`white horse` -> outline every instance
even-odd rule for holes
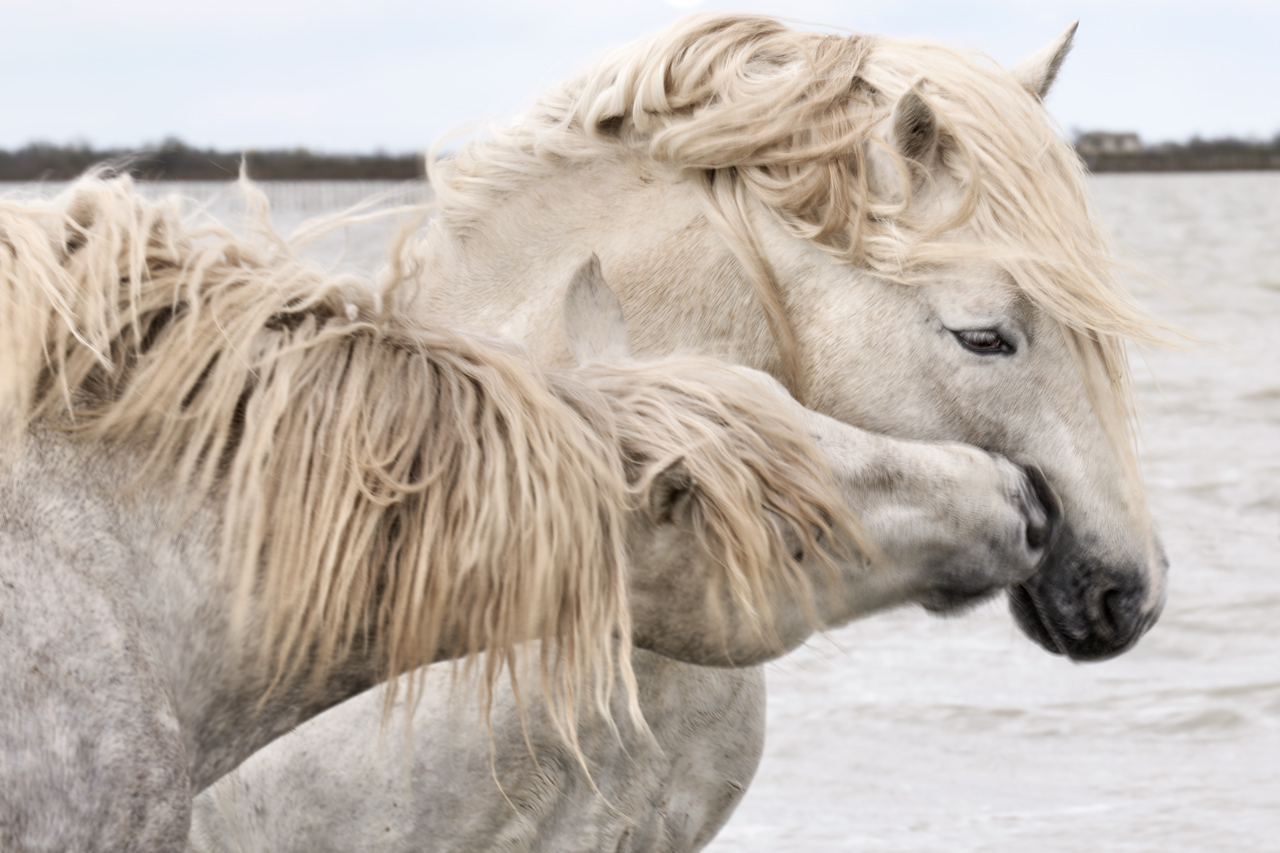
[[[715,648],[680,641],[706,612],[704,575],[686,534],[706,523],[686,509],[681,525],[638,538],[642,565],[665,564],[671,569],[650,581],[633,578],[631,602],[641,644],[662,654],[635,652],[639,705],[648,730],[627,719],[617,731],[591,718],[580,721],[575,739],[566,739],[537,698],[525,704],[510,690],[499,690],[487,716],[452,694],[454,672],[448,663],[429,668],[425,698],[414,710],[411,724],[385,733],[377,723],[387,701],[381,688],[344,702],[269,745],[196,798],[189,849],[193,853],[284,853],[288,851],[466,851],[480,849],[583,851],[698,850],[714,836],[748,786],[762,752],[764,716],[764,688],[754,669],[713,669],[672,660],[715,660]],[[944,457],[918,469],[893,465],[892,481],[849,472],[883,468],[884,452],[901,443],[868,435],[799,407],[775,380],[759,377],[778,394],[771,403],[794,414],[832,463],[847,499],[860,505],[890,564],[914,577],[915,600],[941,609],[983,593],[964,552],[946,552],[936,539],[940,518],[920,515],[928,500],[913,506],[903,500],[925,484],[912,479],[923,475],[945,491],[951,487],[933,478],[950,466]],[[599,360],[631,358],[620,306],[590,266],[579,274],[566,299],[566,334],[575,356],[610,374],[621,369]],[[816,594],[823,624],[834,625],[902,599],[900,592],[887,596],[872,583],[843,581]],[[807,633],[812,622],[794,621],[784,639]],[[664,374],[669,360],[632,368]],[[883,493],[850,486],[876,479]],[[661,636],[647,637],[640,625],[659,625]],[[923,542],[927,550],[928,579],[919,567]],[[926,450],[966,451],[963,446],[929,445]],[[952,531],[951,535],[984,537],[982,531]],[[575,760],[574,744],[581,747],[586,761]],[[914,462],[926,458],[908,444]],[[951,509],[952,524],[965,514]]]
[[[54,203],[0,202],[0,386],[6,430],[0,456],[0,841],[5,850],[171,850],[186,841],[190,797],[273,739],[335,703],[422,663],[486,652],[479,676],[481,703],[526,640],[542,643],[532,674],[546,719],[572,737],[579,708],[604,716],[616,701],[638,721],[627,640],[699,663],[755,663],[795,646],[817,627],[899,602],[979,594],[1031,575],[1052,530],[1052,498],[1017,466],[965,446],[934,447],[934,468],[916,471],[910,443],[879,438],[846,455],[843,442],[864,440],[856,430],[792,405],[771,379],[698,359],[668,360],[659,367],[598,364],[543,374],[509,347],[395,318],[379,307],[390,295],[327,279],[296,261],[266,226],[256,239],[184,226],[176,202],[148,204],[122,183],[88,179]],[[621,314],[588,265],[566,313],[574,341],[617,340]],[[877,507],[887,519],[915,513],[912,537],[880,537],[889,562],[875,567],[848,503]],[[683,593],[679,608],[663,606],[672,589]],[[910,484],[886,495],[886,478]]]
[[[1040,571],[1009,591],[1021,627],[1049,650],[1083,660],[1106,658],[1131,647],[1159,615],[1164,595],[1165,563],[1147,512],[1135,451],[1126,339],[1161,340],[1162,327],[1141,312],[1117,279],[1108,245],[1089,204],[1081,163],[1041,105],[1071,45],[1075,27],[1011,70],[943,47],[865,35],[842,36],[796,31],[766,17],[700,13],[612,54],[546,94],[513,123],[428,166],[441,211],[414,252],[424,278],[413,311],[527,343],[544,363],[563,363],[569,352],[556,318],[567,278],[580,258],[594,251],[623,303],[639,357],[694,351],[764,370],[779,378],[805,405],[859,428],[922,441],[962,441],[1039,467],[1061,500],[1065,523]]]
[[[1161,612],[1166,564],[1147,514],[1135,457],[1125,340],[1158,340],[1163,330],[1138,310],[1116,280],[1107,244],[1091,213],[1078,160],[1041,106],[1071,45],[1075,27],[1009,71],[944,48],[868,36],[842,37],[796,32],[764,17],[701,14],[617,52],[548,94],[514,123],[430,166],[441,213],[408,262],[421,265],[424,281],[414,310],[524,341],[546,362],[566,361],[570,347],[553,321],[566,273],[582,254],[597,251],[622,298],[639,355],[704,352],[771,372],[817,410],[868,430],[927,441],[960,440],[1039,466],[1061,500],[1064,523],[1039,571],[1010,588],[1010,604],[1021,627],[1048,650],[1082,660],[1107,658],[1132,646]],[[296,773],[299,756],[324,750],[320,728],[302,731],[244,768],[260,815],[228,817],[273,839],[264,849],[285,849],[291,820],[271,803],[325,804],[299,820],[320,820],[350,778],[376,779],[378,759],[351,754],[333,777]],[[592,794],[568,794],[548,815],[579,814],[580,825],[568,831],[507,811],[509,821],[526,821],[521,850],[550,845],[681,814],[696,828],[670,849],[700,847],[738,801],[742,767],[720,788],[695,777],[670,800],[660,796],[614,823]],[[683,695],[692,710],[747,695],[760,705],[745,749],[739,727],[703,734],[722,762],[760,754],[764,679],[759,670],[704,672],[635,653],[653,695]],[[466,750],[433,740],[436,710],[419,719],[421,750],[413,806],[427,816],[405,847],[451,849],[431,762]],[[465,782],[480,839],[489,838],[498,789],[477,778]],[[495,734],[499,767],[520,767],[525,746]],[[358,827],[394,819],[387,799],[372,797]],[[372,722],[344,709],[344,738],[360,739]],[[354,846],[380,849],[374,837],[331,831]],[[641,771],[624,763],[609,779]]]

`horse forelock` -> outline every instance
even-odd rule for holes
[[[693,531],[719,573],[711,581],[749,615],[768,639],[772,638],[772,603],[784,597],[810,603],[813,595],[808,575],[792,553],[788,541],[834,570],[828,549],[833,541],[852,542],[864,556],[878,552],[837,491],[827,464],[801,427],[780,408],[774,392],[724,366],[703,358],[675,358],[652,362],[577,368],[567,378],[578,390],[561,393],[584,401],[577,405],[598,411],[587,419],[612,435],[627,461],[634,499],[644,504],[655,475],[680,459],[690,475],[695,494]]]
[[[604,159],[625,151],[665,164],[702,188],[708,214],[754,284],[780,357],[779,378],[803,401],[805,378],[786,294],[752,224],[752,207],[761,206],[793,236],[816,243],[837,262],[908,284],[929,279],[929,271],[950,262],[986,259],[1005,269],[1031,300],[1055,318],[1074,341],[1082,377],[1119,456],[1133,470],[1133,412],[1125,342],[1162,342],[1169,331],[1137,305],[1120,281],[1110,243],[1089,200],[1082,163],[1038,99],[987,58],[929,44],[879,37],[797,31],[764,16],[710,13],[687,16],[663,31],[619,49],[563,85],[552,89],[515,122],[463,147],[452,161],[430,163],[444,225],[464,234],[506,194],[573,163]],[[894,104],[914,87],[936,114],[942,139],[941,165],[959,191],[950,209],[923,216],[911,197],[927,191],[931,182],[886,139],[884,129]],[[897,178],[887,191],[871,179],[872,158],[880,158]]]
[[[483,699],[522,640],[543,639],[544,684],[558,719],[570,720],[579,695],[605,708],[617,676],[630,683],[626,591],[624,542],[627,487],[617,455],[562,402],[521,353],[382,313],[377,293],[357,280],[333,278],[298,260],[263,217],[248,236],[184,223],[181,199],[147,202],[127,182],[88,178],[53,202],[0,200],[0,401],[17,430],[52,427],[132,448],[146,456],[140,480],[172,484],[194,504],[213,500],[224,516],[221,561],[239,588],[237,612],[264,624],[264,661],[276,679],[296,677],[305,663],[315,683],[371,637],[389,677],[440,657],[491,651],[484,659]]]

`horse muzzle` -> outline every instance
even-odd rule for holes
[[[998,517],[1001,523],[1000,534],[983,538],[978,547],[964,553],[948,552],[929,569],[929,587],[918,592],[914,599],[927,610],[937,613],[950,613],[976,604],[1032,576],[1043,563],[1053,544],[1062,519],[1061,503],[1039,468],[998,458],[998,464],[1005,466],[1010,477]]]
[[[1022,630],[1049,651],[1080,661],[1104,660],[1122,653],[1132,647],[1158,619],[1163,606],[1163,593],[1154,597],[1152,587],[1167,569],[1167,562],[1161,550],[1157,575],[1145,564],[1109,564],[1091,555],[1091,550],[1067,527],[1060,532],[1040,569],[1025,581],[1009,588],[1010,609]]]

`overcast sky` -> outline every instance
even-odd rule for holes
[[[38,140],[132,147],[175,135],[194,145],[231,149],[305,146],[323,151],[417,150],[446,130],[515,111],[546,84],[561,78],[601,51],[653,31],[690,9],[733,9],[762,12],[867,32],[928,38],[986,52],[1007,67],[1050,40],[1072,20],[1081,19],[1075,49],[1048,104],[1066,129],[1135,130],[1147,141],[1228,135],[1270,138],[1280,131],[1280,3],[1273,0],[1187,0],[1183,2],[1068,0],[777,0],[726,4],[708,0],[590,0],[418,2],[391,0],[231,0],[222,3],[193,0],[0,0],[0,148]]]

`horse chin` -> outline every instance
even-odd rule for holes
[[[933,614],[942,616],[957,615],[972,609],[995,596],[1000,590],[989,588],[978,590],[952,589],[936,588],[925,595],[917,599],[918,603],[927,611]]]
[[[1024,584],[1019,584],[1009,588],[1009,606],[1017,624],[1027,636],[1038,643],[1049,652],[1055,654],[1064,654],[1065,650],[1045,624],[1036,607],[1034,599]]]
[[[1146,607],[1150,590],[1146,572],[1139,566],[1119,568],[1105,566],[1088,558],[1077,540],[1064,530],[1064,535],[1036,574],[1009,589],[1009,605],[1016,622],[1025,633],[1051,653],[1065,655],[1076,661],[1100,661],[1114,657],[1130,649],[1158,619],[1163,603],[1162,599],[1155,607]]]

